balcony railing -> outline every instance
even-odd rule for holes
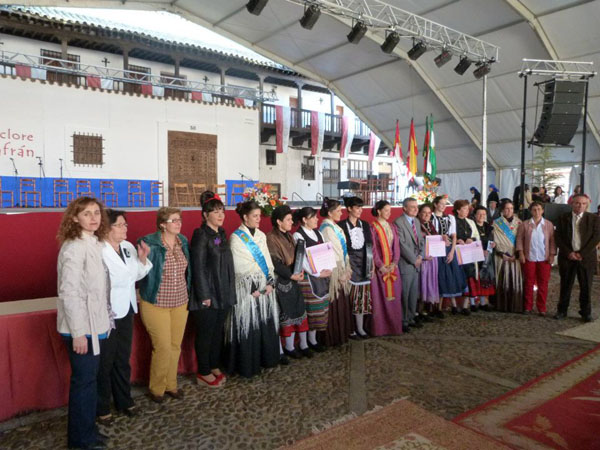
[[[296,108],[290,108],[291,112],[291,121],[290,126],[292,130],[305,130],[310,133],[311,123],[311,110],[300,109]],[[342,128],[342,116],[325,113],[325,133],[341,136]],[[276,112],[275,105],[269,104],[262,104],[262,125],[275,125],[276,117]],[[355,138],[368,139],[370,135],[370,128],[358,118],[354,118],[354,134]]]
[[[10,75],[17,75],[17,67],[23,66],[35,69],[40,69],[47,72],[70,75],[69,79],[72,85],[87,86],[91,77],[113,81],[112,90],[119,91],[125,91],[127,86],[134,85],[149,85],[161,87],[171,90],[183,91],[189,95],[194,91],[212,95],[217,98],[231,99],[238,98],[251,100],[259,102],[268,101],[276,101],[277,97],[274,92],[264,92],[254,88],[214,84],[210,84],[205,82],[133,71],[79,63],[74,64],[72,61],[44,56],[37,56],[7,51],[1,51],[0,56],[0,73]]]

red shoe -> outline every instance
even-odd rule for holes
[[[217,388],[221,387],[220,381],[221,381],[218,377],[214,380],[210,382],[204,379],[202,375],[198,374],[196,380],[197,384],[205,386],[212,388]]]
[[[226,375],[222,372],[221,373],[217,375],[213,374],[216,378],[217,381],[219,381],[219,383],[225,383],[226,379]]]

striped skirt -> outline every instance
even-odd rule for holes
[[[303,280],[298,282],[302,292],[304,299],[307,313],[309,330],[325,331],[327,328],[329,309],[329,299],[327,298],[321,299],[315,296],[313,292],[309,280]]]
[[[352,314],[371,314],[372,312],[371,287],[370,283],[366,284],[356,285],[351,283],[351,287],[349,295],[351,303],[352,310]]]

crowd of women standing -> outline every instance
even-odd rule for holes
[[[165,206],[157,211],[156,231],[139,239],[137,247],[127,241],[127,213],[105,209],[98,199],[83,197],[72,202],[65,211],[58,235],[61,246],[58,262],[58,329],[68,349],[72,371],[69,400],[68,443],[71,448],[104,448],[105,441],[96,424],[111,425],[111,396],[116,410],[130,417],[138,414],[130,393],[130,359],[134,316],[138,307],[135,286],[139,280],[140,316],[153,344],[149,378],[149,398],[159,404],[168,396],[181,401],[184,393],[177,385],[177,370],[188,314],[196,329],[197,384],[210,388],[222,387],[230,374],[254,377],[264,368],[290,364],[290,359],[307,358],[353,339],[402,334],[429,321],[444,319],[445,300],[453,314],[490,309],[489,297],[495,295],[495,306],[499,311],[530,312],[533,306],[533,285],[538,285],[537,309],[544,315],[549,269],[556,251],[552,225],[542,217],[543,205],[535,202],[530,207],[532,219],[525,224],[515,217],[512,202],[502,202],[500,217],[490,222],[485,207],[470,211],[468,200],[455,201],[452,214],[446,214],[446,196],[437,197],[432,204],[417,205],[414,199],[404,200],[404,216],[391,223],[391,205],[382,199],[371,209],[372,223],[366,222],[361,198],[344,198],[349,217],[341,221],[343,203],[326,197],[319,211],[307,206],[293,211],[287,206],[276,207],[271,217],[272,229],[266,236],[259,228],[262,212],[255,201],[240,202],[236,209],[242,224],[228,238],[224,231],[225,207],[218,195],[208,191],[201,195],[203,222],[194,232],[190,243],[182,233],[181,210]],[[335,255],[335,268],[314,272],[305,255],[303,261],[295,261],[300,239],[307,248],[329,241]],[[456,246],[481,240],[486,259],[478,263],[459,265]],[[445,257],[429,257],[425,246],[428,236],[440,236],[446,247]]]

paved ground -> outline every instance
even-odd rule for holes
[[[576,301],[570,312],[571,318],[560,322],[549,318],[511,314],[479,312],[468,317],[450,316],[404,336],[380,338],[357,342],[319,354],[311,360],[294,361],[291,366],[271,369],[252,381],[232,377],[223,390],[212,390],[196,386],[189,377],[182,377],[181,384],[186,395],[184,401],[168,400],[157,412],[142,394],[136,398],[144,413],[133,420],[120,415],[112,426],[102,430],[111,436],[111,449],[268,449],[283,446],[351,414],[360,414],[378,405],[385,405],[396,399],[405,397],[444,418],[450,419],[506,392],[595,347],[594,343],[556,335],[555,332],[579,325],[577,317],[578,306]],[[32,414],[0,424],[0,449],[58,449],[66,446],[66,425],[65,408],[49,412]],[[558,291],[558,274],[553,272],[550,292],[549,311],[554,312]],[[596,280],[593,296],[595,314],[598,314],[600,280]],[[577,299],[578,292],[575,288],[572,298]]]

